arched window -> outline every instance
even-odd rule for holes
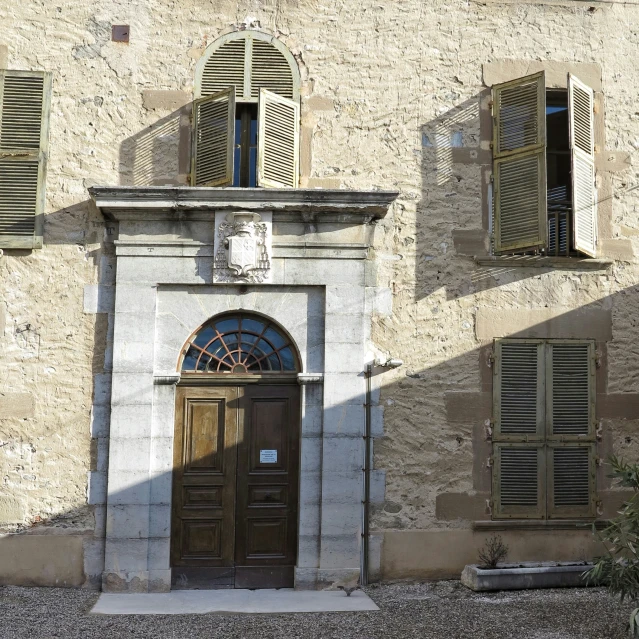
[[[198,63],[196,70],[195,90],[197,99],[194,103],[191,175],[191,184],[195,186],[278,187],[296,187],[298,183],[299,163],[299,99],[300,79],[299,70],[292,54],[278,39],[261,32],[248,30],[228,34],[211,43]]]
[[[192,336],[184,347],[181,368],[181,372],[210,373],[285,373],[299,371],[299,366],[295,348],[290,338],[274,323],[263,317],[245,314],[220,315],[206,323]]]

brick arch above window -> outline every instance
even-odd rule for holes
[[[219,38],[209,45],[197,64],[195,82],[195,94],[196,98],[209,96],[234,86],[237,102],[257,102],[261,88],[297,102],[299,102],[300,75],[297,63],[288,48],[274,36],[256,30],[246,30],[227,34]]]

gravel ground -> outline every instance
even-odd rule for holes
[[[481,594],[471,593],[457,581],[421,584],[394,584],[371,587],[366,590],[380,608],[378,612],[266,615],[221,615],[109,616],[88,614],[99,594],[88,591],[63,589],[0,587],[0,638],[48,639],[54,637],[92,639],[113,637],[191,639],[202,637],[221,639],[295,639],[299,638],[336,639],[411,639],[451,639],[473,637],[484,639],[626,639],[626,620],[631,606],[621,606],[602,589],[546,590]]]

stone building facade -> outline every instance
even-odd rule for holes
[[[306,589],[365,578],[372,580],[455,577],[495,530],[509,545],[513,560],[584,560],[596,552],[589,526],[613,515],[626,494],[614,488],[601,462],[611,453],[637,460],[636,246],[639,235],[633,154],[639,144],[634,88],[637,7],[575,0],[363,3],[312,0],[13,4],[1,18],[0,69],[6,69],[0,131],[0,583],[159,591],[180,586],[180,579],[228,579],[188,571],[203,558],[215,569],[228,547],[247,546],[247,565],[233,561],[235,585],[262,578],[275,565],[285,583]],[[245,488],[261,506],[260,526],[230,540],[210,523],[219,505],[206,479],[192,495],[183,473],[191,402],[224,402],[233,394],[240,415],[254,398],[287,404],[290,430],[283,449],[257,435],[253,470],[289,475],[259,489]],[[190,350],[219,318],[270,326],[291,349],[269,370],[270,395],[250,396],[254,371],[189,367]],[[6,141],[13,115],[7,80],[15,71],[50,72],[46,145],[18,152]],[[212,103],[193,102],[235,85],[238,136],[244,117],[260,127],[256,148],[233,168],[247,184],[228,182],[234,146],[255,148],[250,126],[238,137],[207,153],[206,137],[192,136]],[[15,203],[12,166],[46,162],[46,178],[32,184],[44,197],[26,243],[10,230]],[[216,50],[249,37],[281,53],[233,77],[230,62],[206,67]],[[218,472],[210,432],[192,440],[197,477]],[[231,163],[201,186],[191,169],[206,172],[222,153]],[[289,110],[270,119],[286,136],[290,157],[268,130],[269,108]],[[185,525],[190,498],[207,502]],[[241,463],[230,481],[241,483]]]

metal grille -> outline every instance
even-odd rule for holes
[[[553,497],[555,507],[582,506],[589,506],[589,465],[590,451],[589,447],[562,447],[553,449],[553,474],[554,492]]]
[[[569,250],[568,231],[571,208],[566,186],[560,186],[547,190],[548,220],[548,255],[559,256],[569,256]]]
[[[231,40],[219,47],[207,61],[203,71],[201,95],[205,96],[214,94],[235,85],[237,94],[241,97],[244,93],[245,49],[246,42],[245,38]]]
[[[538,345],[531,343],[503,343],[501,347],[501,364],[500,421],[499,428],[501,434],[535,434],[537,429],[537,393]]]
[[[297,358],[291,340],[277,327],[273,323],[261,318],[242,314],[215,318],[200,328],[185,347],[181,370],[185,372],[220,373],[254,373],[293,372],[298,370]]]
[[[21,149],[36,151],[40,148],[43,102],[44,78],[35,76],[17,76],[5,75],[2,99],[2,121],[0,127],[0,150]]]
[[[575,435],[587,435],[589,431],[589,368],[590,352],[587,344],[552,344],[552,434]]]
[[[502,507],[519,506],[534,508],[538,505],[538,449],[531,447],[505,447],[500,449],[500,460],[501,474],[500,499]]]
[[[258,97],[261,87],[290,99],[293,99],[293,76],[288,62],[282,53],[270,43],[260,40],[253,40],[253,46],[251,72],[251,94],[254,98]]]

